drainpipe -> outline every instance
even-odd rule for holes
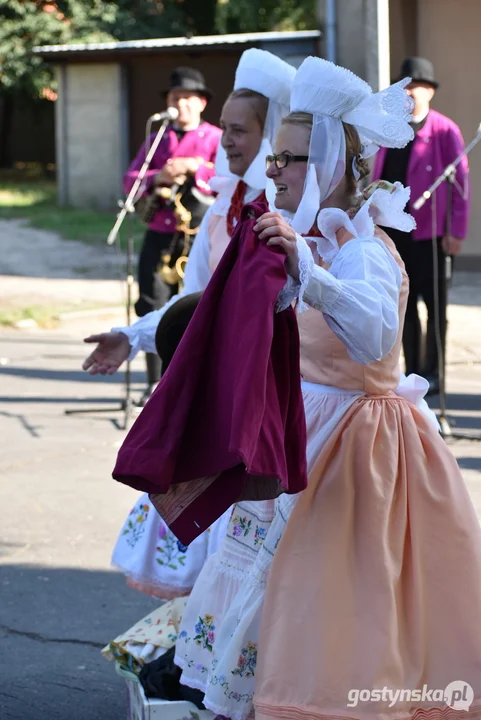
[[[337,59],[337,44],[336,40],[337,32],[337,23],[336,0],[326,0],[325,7],[325,36],[326,58],[329,61],[336,63]]]

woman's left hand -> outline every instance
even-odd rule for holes
[[[280,246],[286,254],[286,269],[288,273],[294,280],[299,281],[299,276],[297,242],[296,234],[294,230],[280,214],[276,212],[269,212],[262,215],[257,221],[253,228],[261,240],[266,240],[267,246]]]

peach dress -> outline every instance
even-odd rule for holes
[[[257,659],[254,705],[257,720],[340,720],[356,718],[363,720],[409,720],[413,718],[481,718],[481,528],[455,459],[435,427],[418,407],[396,393],[402,328],[409,282],[392,241],[376,228],[375,237],[380,238],[402,271],[399,299],[399,331],[393,349],[378,362],[365,365],[354,362],[342,340],[322,314],[313,308],[299,316],[302,352],[301,374],[311,383],[364,392],[349,407],[310,467],[308,488],[298,497],[274,555],[265,591]],[[438,690],[437,695],[391,702],[390,695],[353,703],[353,691],[384,690]],[[456,696],[439,694],[455,680],[472,686],[465,696],[472,701],[469,712],[449,708]],[[347,216],[343,226],[337,228],[338,245],[355,242]]]
[[[407,279],[399,259],[398,264],[384,242],[373,238],[374,227],[367,204],[356,216],[353,232],[362,236],[349,245],[355,253],[339,253],[339,241],[334,233],[333,246],[320,247],[320,252],[331,262],[339,255],[330,274],[324,273],[323,303],[333,310],[327,321],[316,309],[300,315],[302,385],[308,437],[307,450],[308,471],[312,472],[324,447],[352,406],[370,390],[369,383],[364,387],[361,377],[367,364],[374,379],[379,373],[375,360],[385,357],[391,373],[385,380],[398,396],[421,408],[436,432],[438,426],[435,418],[423,399],[427,386],[426,381],[416,376],[401,379],[398,367],[399,353],[399,306],[404,307],[407,293]],[[205,706],[217,713],[238,720],[245,720],[251,712],[255,686],[259,630],[265,591],[273,558],[276,553],[291,512],[298,498],[284,495],[277,500],[274,517],[250,570],[224,616],[216,619],[215,638],[212,644],[210,669],[204,670]],[[389,216],[384,220],[400,227],[410,219],[403,211],[407,192],[403,189],[395,204],[402,204],[401,212],[393,212],[393,201],[385,194],[375,198],[378,205],[382,199]],[[337,373],[336,346],[340,348],[355,370],[344,385],[342,373]],[[279,300],[280,306],[292,301],[296,295],[301,295],[298,286],[286,288]],[[315,371],[320,358],[327,371],[321,376]],[[328,326],[329,320],[339,334],[344,333],[345,345]],[[204,594],[216,594],[216,585],[204,586]],[[320,298],[306,296],[313,306],[320,305]],[[320,325],[326,342],[317,343]],[[306,246],[307,260],[313,263],[311,251]],[[347,215],[341,212],[341,220],[348,220]]]

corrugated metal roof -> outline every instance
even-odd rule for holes
[[[315,39],[320,37],[320,31],[315,30],[311,31],[275,32],[233,34],[221,35],[165,38],[130,41],[125,41],[102,43],[55,45],[38,46],[34,48],[34,53],[40,55],[51,55],[69,53],[101,52],[147,50],[175,47],[183,47],[187,48],[194,47],[236,44],[244,44],[286,41],[309,39]]]

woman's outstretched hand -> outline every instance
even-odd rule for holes
[[[97,343],[97,346],[84,362],[82,368],[87,371],[92,375],[100,374],[105,375],[110,375],[114,374],[123,362],[128,358],[131,348],[128,338],[123,332],[110,332],[89,336],[83,340],[87,343]]]
[[[288,273],[294,280],[299,281],[299,270],[298,265],[299,261],[297,247],[297,237],[295,231],[279,213],[275,212],[269,212],[262,215],[252,229],[258,234],[260,239],[265,240],[268,246],[280,246],[286,254],[286,269]]]

